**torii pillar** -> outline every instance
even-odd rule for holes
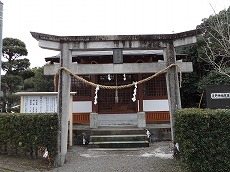
[[[69,74],[61,70],[60,73],[59,81],[58,86],[58,107],[57,105],[58,113],[57,111],[59,120],[58,121],[59,123],[58,128],[57,149],[58,149],[56,158],[55,162],[55,166],[60,166],[64,164],[66,160],[67,149],[68,135],[68,119],[69,121],[68,115],[70,110],[69,109],[70,92],[70,88],[71,78]],[[60,43],[61,55],[60,62],[60,66],[68,69],[72,61],[72,55],[70,50],[69,49],[69,44],[64,42],[65,43]]]
[[[171,64],[177,63],[181,68],[181,72],[192,72],[192,62],[176,62],[175,53],[175,47],[179,47],[195,43],[196,41],[196,36],[200,32],[197,30],[190,31],[174,34],[141,35],[121,35],[99,36],[60,36],[31,32],[32,36],[39,41],[39,45],[41,48],[59,51],[61,51],[60,64],[46,65],[43,72],[47,75],[55,75],[60,67],[65,67],[75,74],[81,75],[88,74],[116,74],[147,73],[155,73],[165,68]],[[111,51],[118,48],[125,50],[164,50],[164,62],[158,63],[151,63],[107,64],[82,64],[72,63],[72,55],[73,51]],[[70,91],[70,75],[62,71],[61,70],[59,81],[58,106],[59,127],[58,136],[58,150],[55,165],[57,166],[61,166],[65,163],[67,151],[68,123],[68,117],[69,111],[67,103],[69,101]],[[171,120],[172,141],[174,141],[174,133],[173,129],[174,119],[173,114],[175,110],[181,108],[177,69],[176,68],[172,68],[167,71],[166,78]]]
[[[171,134],[172,141],[174,142],[174,121],[174,115],[173,115],[176,110],[177,109],[181,109],[181,106],[180,91],[178,77],[178,69],[176,68],[170,68],[167,70],[166,77],[167,90],[168,96],[169,106],[170,116]],[[166,48],[164,50],[164,61],[166,61],[167,66],[171,65],[176,63],[176,56],[174,47],[173,42],[170,42],[166,44]]]

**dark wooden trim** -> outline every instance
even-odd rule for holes
[[[93,99],[90,97],[84,98],[74,97],[73,100],[73,102],[80,101],[91,101]]]
[[[148,111],[150,112],[145,112],[146,114],[146,120],[147,124],[149,122],[170,122],[170,115],[169,111]]]
[[[167,99],[168,101],[168,97],[166,96],[157,96],[159,97],[151,96],[143,96],[143,100],[163,100]]]
[[[72,116],[73,120],[73,124],[89,124],[90,122],[90,113],[73,113]]]

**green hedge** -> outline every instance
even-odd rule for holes
[[[10,114],[0,114],[0,152],[11,154],[18,154],[29,155],[37,157],[39,150],[39,148],[43,146],[47,148],[52,158],[56,154],[57,144],[57,137],[58,121],[57,114]]]
[[[184,109],[178,110],[175,114],[175,141],[179,143],[180,157],[181,159],[191,171],[196,172],[225,172],[230,171],[230,110],[226,110],[196,109]]]

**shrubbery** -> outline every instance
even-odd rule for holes
[[[29,155],[32,157],[38,157],[39,148],[44,147],[48,149],[49,153],[52,157],[56,154],[57,144],[57,135],[58,123],[57,114],[9,114],[0,114],[0,153],[3,152],[9,154]]]
[[[178,110],[175,114],[175,132],[176,140],[179,144],[180,156],[181,160],[186,164],[188,168],[195,172],[225,172],[230,171],[230,110],[226,110],[196,109],[184,109]]]

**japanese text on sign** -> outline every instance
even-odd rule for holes
[[[230,93],[211,93],[211,99],[230,99]]]

